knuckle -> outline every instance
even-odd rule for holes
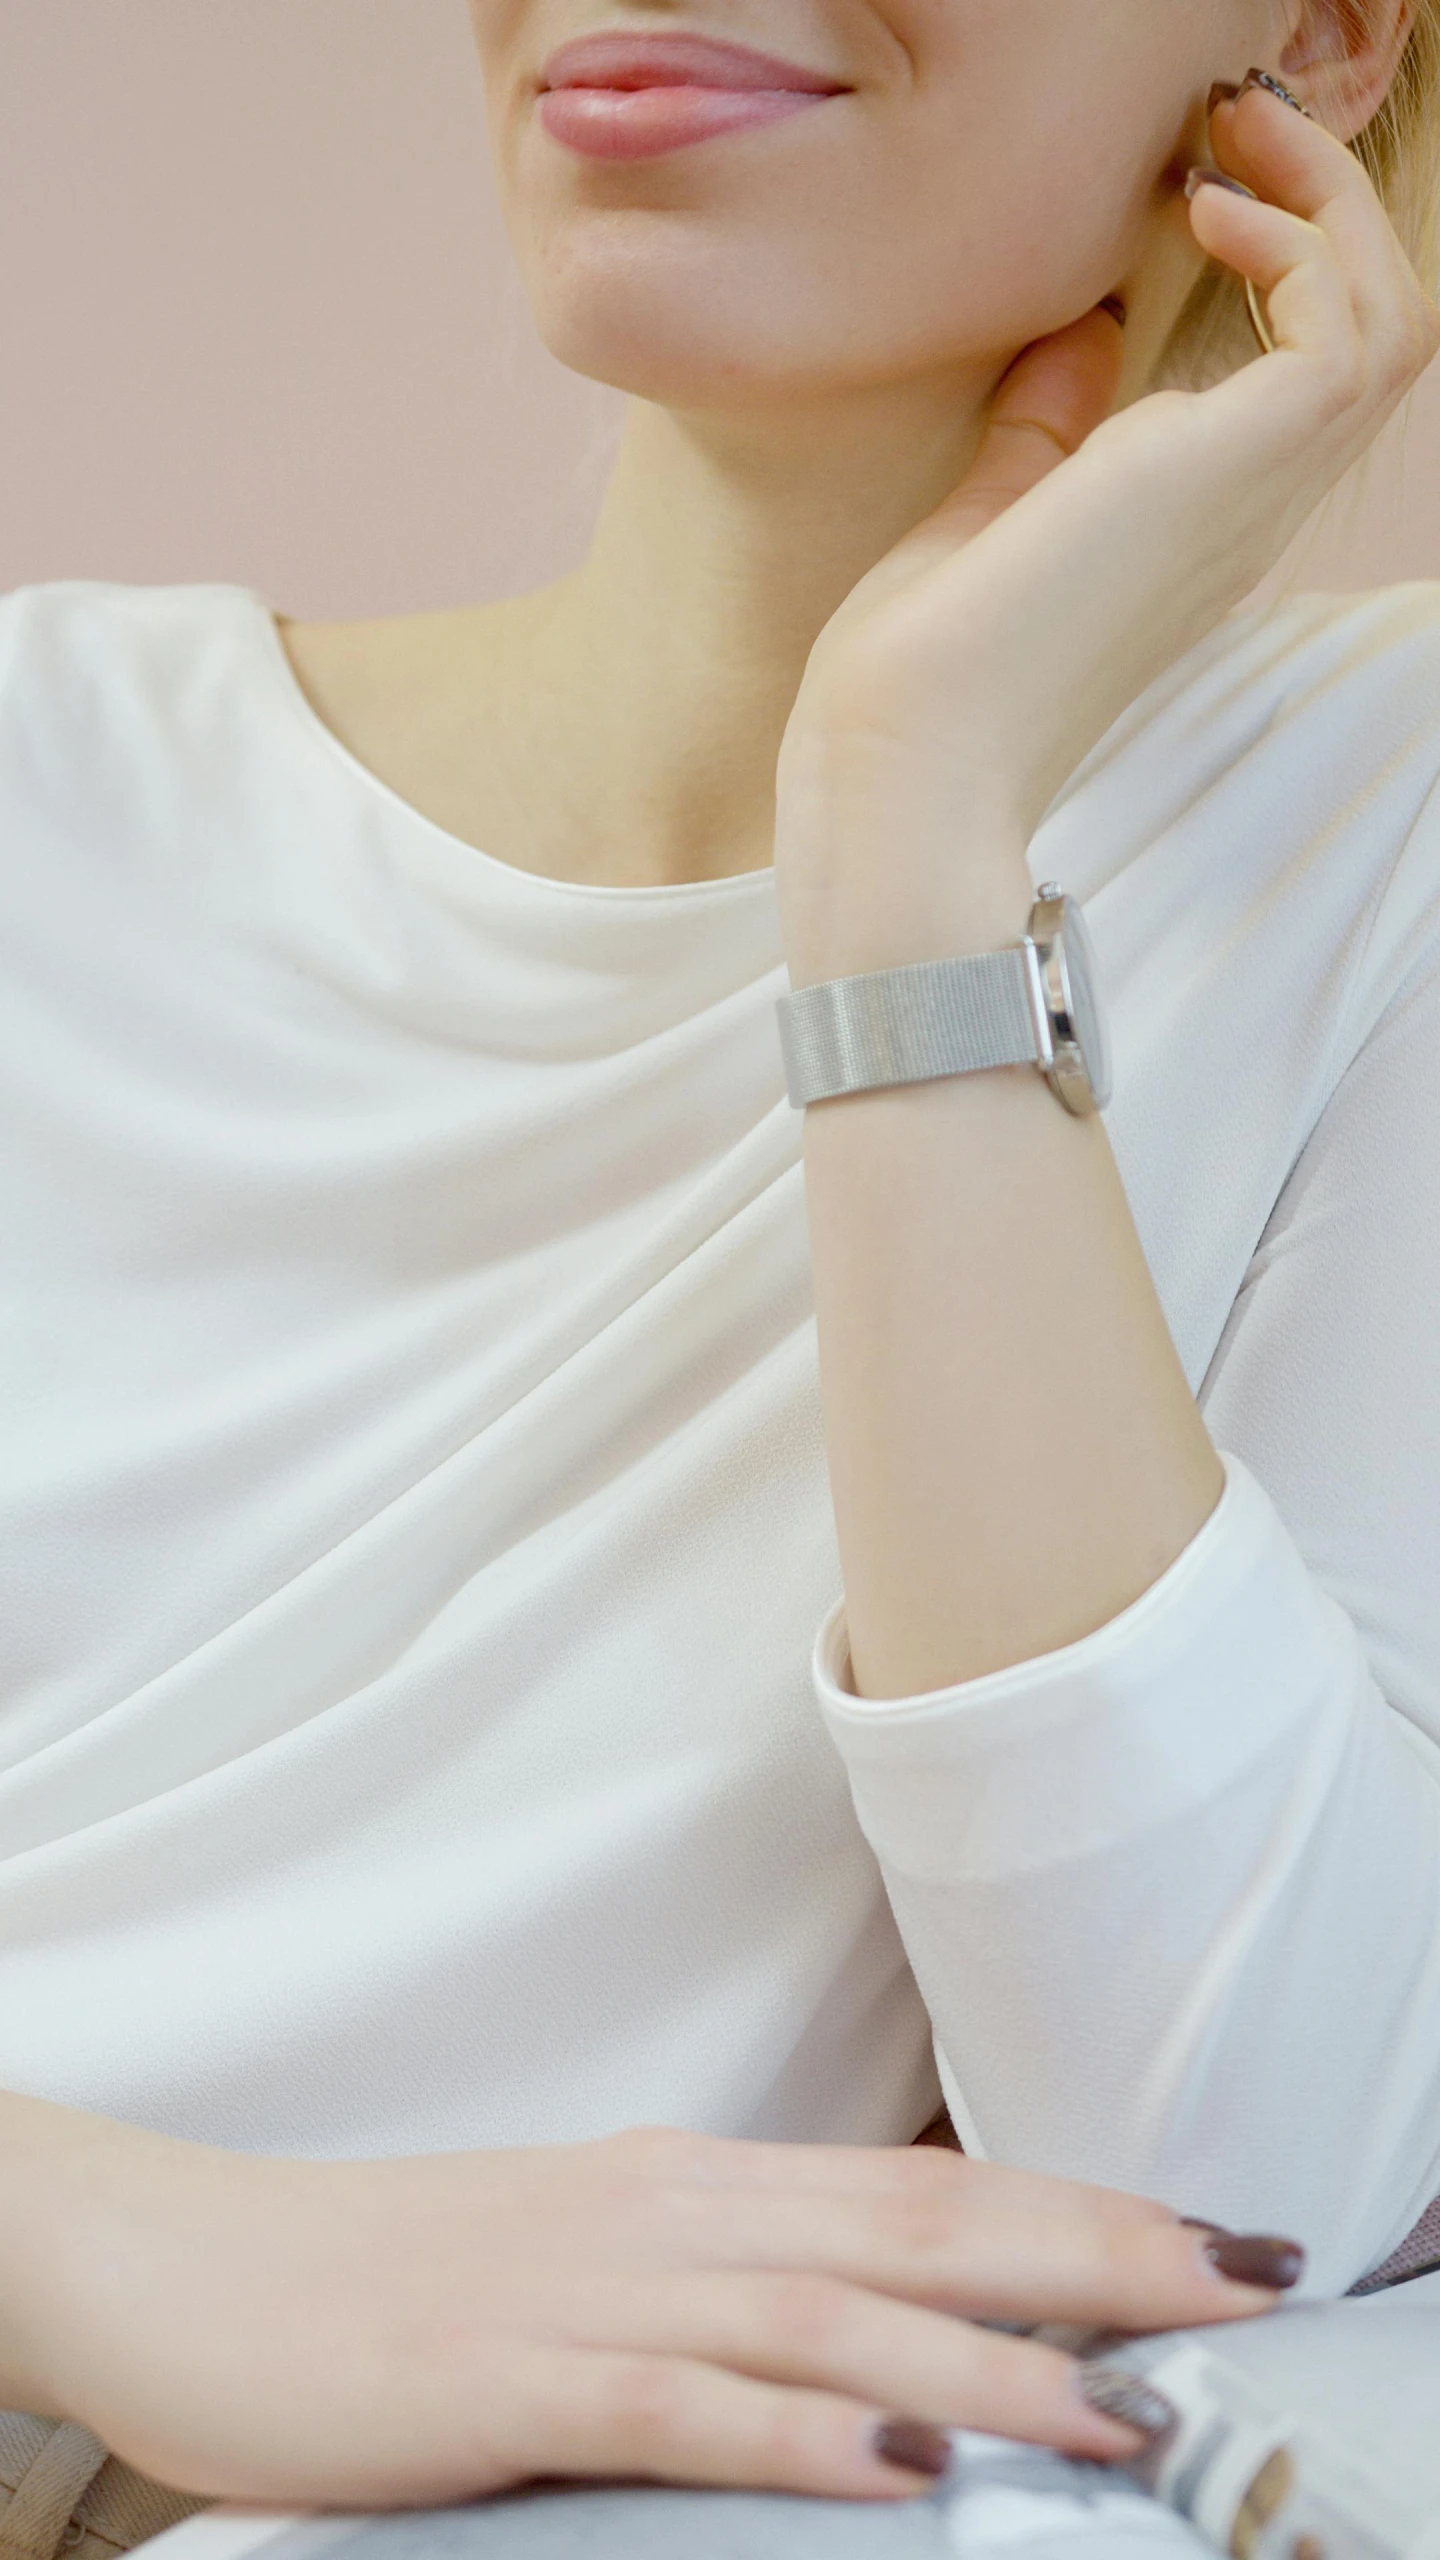
[[[679,2432],[684,2394],[683,2379],[677,2369],[662,2358],[637,2355],[617,2355],[607,2361],[604,2390],[606,2424],[625,2451],[642,2456],[670,2443]]]
[[[1077,2228],[1070,2260],[1070,2276],[1077,2295],[1104,2317],[1120,2316],[1149,2298],[1155,2289],[1158,2263],[1168,2246],[1155,2226],[1129,2226],[1092,2215]]]
[[[984,2210],[993,2175],[987,2164],[963,2157],[944,2155],[940,2189],[953,2215],[969,2215],[973,2210]]]
[[[843,2289],[826,2278],[806,2275],[789,2275],[776,2279],[764,2307],[765,2326],[795,2362],[813,2365],[823,2364],[837,2344],[847,2324],[847,2306]]]
[[[764,2475],[771,2482],[809,2480],[828,2447],[826,2439],[833,2429],[827,2427],[813,2400],[800,2393],[775,2392],[760,2419],[757,2450]]]
[[[889,2173],[886,2185],[877,2192],[896,2197],[953,2198],[957,2190],[956,2184],[962,2165],[958,2155],[937,2143],[925,2142],[888,2155],[886,2165]]]
[[[898,2251],[904,2259],[934,2260],[953,2251],[962,2219],[961,2197],[928,2180],[887,2201],[881,2216],[880,2238],[884,2244]]]

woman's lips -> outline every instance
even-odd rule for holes
[[[546,91],[540,99],[540,120],[549,136],[572,150],[600,159],[631,160],[671,152],[717,136],[771,123],[823,102],[823,94],[780,91],[734,91],[678,84],[627,91],[578,87]]]
[[[557,50],[542,73],[539,113],[544,129],[559,143],[586,156],[614,160],[657,156],[718,136],[779,121],[845,91],[845,83],[765,53],[699,37],[613,35],[581,38]]]

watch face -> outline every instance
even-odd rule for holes
[[[1108,1033],[1099,997],[1098,976],[1092,943],[1079,904],[1068,896],[1064,903],[1062,932],[1064,956],[1064,972],[1068,985],[1070,1019],[1097,1108],[1103,1110],[1112,1096],[1112,1066]]]

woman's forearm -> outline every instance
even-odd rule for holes
[[[1238,604],[1373,435],[1440,343],[1440,318],[1404,265],[1364,176],[1341,142],[1253,83],[1208,120],[1219,169],[1199,163],[1187,190],[1194,244],[1270,295],[1278,351],[1200,396],[1166,392],[1119,406],[1123,353],[1111,301],[1023,349],[997,384],[972,465],[947,500],[861,580],[815,642],[777,761],[776,870],[794,983],[1003,947],[1023,933],[1031,895],[1024,851],[1059,791],[1129,708]],[[1005,1069],[813,1109],[806,1150],[827,1426],[857,1681],[881,1698],[938,1688],[1045,1652],[1102,1626],[1158,1579],[1220,1500],[1221,1471],[1170,1343],[1101,1128],[1073,1123],[1031,1069]]]
[[[1112,1620],[1157,1580],[1204,1523],[1220,1497],[1224,1474],[1182,1372],[1100,1119],[1072,1118],[1034,1069],[1002,1069],[843,1099],[808,1112],[805,1153],[826,1425],[855,1678],[862,1695],[923,1694],[1054,1650]],[[1032,892],[1019,855],[965,883],[947,882],[943,922],[917,913],[912,948],[892,911],[881,957],[863,928],[816,925],[807,936],[806,977],[1001,946],[1024,932]]]

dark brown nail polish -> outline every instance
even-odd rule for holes
[[[893,2418],[880,2423],[873,2432],[872,2445],[879,2458],[890,2466],[926,2477],[939,2479],[948,2472],[951,2462],[951,2444],[945,2431],[929,2423],[910,2419]]]
[[[1122,330],[1126,327],[1128,315],[1126,306],[1121,296],[1112,294],[1102,298],[1097,307],[1112,317]]]
[[[1240,95],[1240,84],[1222,81],[1217,81],[1212,86],[1209,92],[1206,109],[1207,118],[1213,114],[1220,103],[1234,101]]]
[[[1217,186],[1255,201],[1255,191],[1227,173],[1209,166],[1197,166],[1190,169],[1185,182],[1185,195],[1192,200],[1204,185]]]
[[[1204,2253],[1218,2272],[1229,2280],[1274,2290],[1287,2291],[1299,2281],[1307,2262],[1304,2247],[1288,2238],[1266,2235],[1221,2233],[1206,2241]]]
[[[1171,2401],[1143,2380],[1122,2368],[1103,2365],[1081,2365],[1078,2374],[1078,2389],[1089,2406],[1098,2413],[1127,2426],[1152,2439],[1163,2435],[1177,2424],[1178,2413]]]
[[[1308,119],[1314,121],[1309,109],[1273,75],[1263,69],[1251,68],[1237,94],[1242,95],[1256,87],[1264,90]]]

